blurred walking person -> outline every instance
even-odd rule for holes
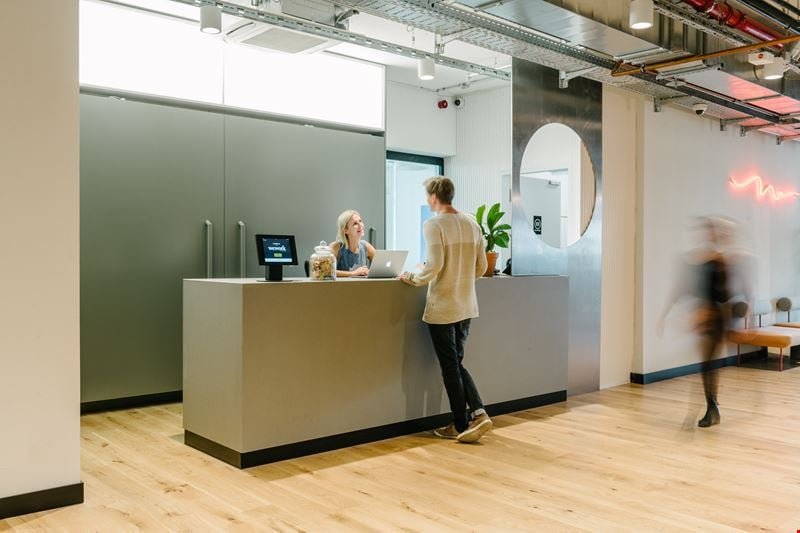
[[[693,328],[700,335],[701,349],[703,359],[702,370],[703,387],[707,406],[705,415],[697,422],[699,427],[706,428],[720,423],[721,417],[717,398],[718,386],[718,374],[714,360],[721,347],[725,345],[726,336],[730,320],[730,313],[728,303],[731,298],[730,289],[730,272],[728,263],[723,252],[730,239],[733,228],[730,221],[712,217],[702,217],[696,227],[700,241],[697,247],[685,255],[685,270],[674,287],[658,323],[659,334],[663,333],[664,320],[672,307],[682,298],[692,298],[694,302],[692,321]]]

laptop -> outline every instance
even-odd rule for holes
[[[403,272],[403,268],[409,251],[395,250],[376,250],[368,273],[367,278],[392,278],[396,277]]]

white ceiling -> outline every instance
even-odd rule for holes
[[[415,86],[434,91],[446,88],[452,88],[445,93],[453,94],[488,88],[508,83],[503,81],[470,74],[464,71],[436,65],[436,76],[434,80],[425,81],[417,79],[417,65],[416,60],[347,43],[343,43],[328,50],[341,54],[387,65],[387,80]],[[405,25],[363,13],[350,18],[350,31],[377,39],[412,47],[412,32]],[[509,56],[464,43],[455,41],[445,45],[445,56],[493,68],[510,67],[511,60]],[[416,49],[427,52],[434,52],[434,37],[432,33],[417,29],[413,32]],[[465,82],[469,82],[470,88],[458,87]]]
[[[334,53],[376,63],[386,65],[387,81],[405,84],[438,92],[443,95],[456,95],[506,85],[505,81],[474,74],[436,64],[436,78],[425,82],[417,78],[417,60],[348,43],[343,43],[328,49],[326,53]],[[403,24],[367,14],[361,13],[349,19],[349,31],[380,40],[411,47],[413,34],[415,47],[422,51],[434,53],[434,34],[417,29],[412,32]],[[444,56],[497,69],[505,67],[510,68],[511,60],[509,56],[458,41],[445,44]],[[128,5],[199,21],[199,8],[167,0],[95,0]],[[233,24],[238,18],[223,14],[223,27]],[[250,1],[231,0],[248,6]]]

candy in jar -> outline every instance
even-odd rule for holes
[[[325,241],[321,241],[319,246],[315,247],[315,252],[311,256],[309,263],[309,274],[312,279],[321,280],[336,280],[336,258],[332,253],[330,248]]]

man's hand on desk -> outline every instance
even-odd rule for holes
[[[410,272],[403,272],[403,273],[399,275],[397,279],[399,279],[403,282],[408,285],[413,286],[413,280],[414,274]]]

